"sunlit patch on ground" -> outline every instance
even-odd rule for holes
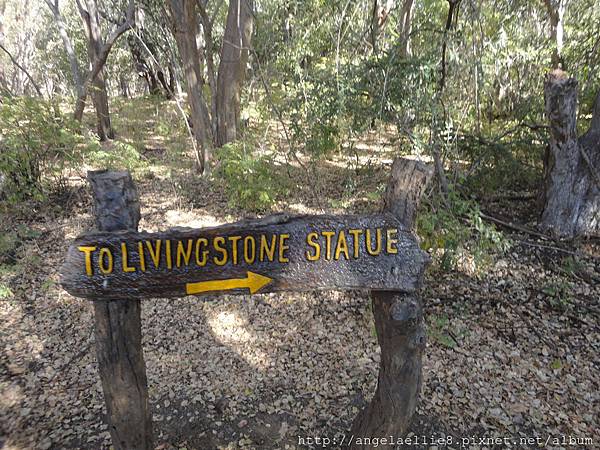
[[[268,355],[256,348],[256,344],[257,338],[248,330],[246,321],[242,320],[236,312],[222,311],[212,317],[208,317],[208,321],[215,336],[222,344],[230,346],[233,349],[250,364],[257,368],[264,369],[270,367],[270,360]]]

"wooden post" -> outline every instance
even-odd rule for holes
[[[549,142],[544,163],[545,180],[544,193],[544,207],[540,223],[541,228],[557,237],[572,238],[579,236],[600,236],[600,91],[597,95],[593,110],[592,119],[588,131],[580,137],[577,136],[577,82],[575,78],[569,77],[567,73],[557,69],[548,74],[545,83],[545,107],[550,126]]]
[[[380,368],[377,388],[371,403],[358,414],[352,426],[352,433],[355,438],[401,436],[406,433],[414,413],[421,384],[422,356],[425,346],[425,332],[423,324],[423,307],[418,292],[408,293],[388,291],[372,291],[372,306],[381,354]],[[405,159],[396,159],[393,164],[391,178],[386,190],[384,211],[393,214],[403,222],[407,229],[414,230],[417,210],[420,198],[433,173],[431,168],[419,162]],[[367,445],[352,444],[352,449],[373,449],[377,446]]]
[[[109,428],[114,448],[118,450],[152,450],[152,424],[148,398],[147,380],[141,340],[141,315],[140,300],[132,299],[105,299],[94,301],[96,352],[106,405]],[[93,171],[88,173],[88,180],[92,186],[97,227],[99,231],[137,230],[140,217],[140,207],[135,186],[129,172]]]

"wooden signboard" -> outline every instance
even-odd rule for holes
[[[160,233],[139,233],[140,207],[137,191],[129,173],[102,171],[88,172],[94,198],[97,232],[88,233],[76,239],[69,248],[61,271],[63,287],[72,295],[93,300],[95,320],[95,340],[99,371],[105,396],[107,416],[113,447],[118,450],[153,450],[152,419],[142,347],[141,298],[226,294],[248,294],[283,291],[370,289],[374,319],[381,351],[378,385],[372,401],[355,419],[351,433],[357,436],[404,435],[414,413],[421,381],[421,360],[425,345],[422,304],[418,293],[429,257],[420,248],[413,230],[419,199],[432,175],[432,169],[413,160],[395,159],[384,199],[385,205],[383,214],[355,216],[298,216],[278,215],[255,221],[245,221],[206,229],[174,229]],[[376,445],[353,445],[352,450],[375,450]]]
[[[120,232],[87,234],[75,240],[69,249],[62,270],[62,285],[72,295],[89,299],[124,298],[175,297],[197,294],[247,294],[286,291],[369,289],[411,292],[417,288],[428,259],[427,254],[420,249],[415,237],[397,218],[387,214],[364,216],[297,216],[277,215],[258,221],[248,221],[203,229],[177,229],[159,233]]]

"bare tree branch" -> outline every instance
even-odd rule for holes
[[[39,87],[33,78],[30,74],[22,65],[18,63],[10,52],[1,44],[0,45],[0,49],[2,49],[8,56],[13,64],[23,72],[27,77],[31,83],[37,93],[40,97],[43,97],[42,93]]]

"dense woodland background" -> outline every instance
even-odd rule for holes
[[[199,172],[216,165],[216,177],[226,183],[230,200],[247,209],[266,210],[285,197],[288,187],[280,175],[287,165],[300,165],[310,171],[311,164],[340,155],[353,157],[356,171],[376,162],[362,159],[361,143],[368,135],[375,146],[394,146],[394,154],[416,154],[434,159],[449,172],[441,182],[443,190],[465,196],[464,186],[482,197],[501,188],[533,190],[540,186],[544,148],[548,140],[543,91],[544,77],[551,68],[560,66],[578,79],[580,130],[586,129],[598,85],[600,5],[593,1],[389,1],[227,2],[223,1],[129,2],[33,1],[0,3],[1,23],[2,155],[1,163],[3,197],[16,200],[47,195],[64,181],[65,169],[78,169],[83,164],[134,168],[143,161],[148,139],[162,137],[168,157],[195,164]],[[132,128],[133,121],[159,119],[151,126]],[[79,125],[86,105],[83,127]]]
[[[599,243],[600,140],[592,111],[600,88],[600,3],[595,0],[314,0],[296,1],[244,0],[0,0],[0,307],[3,347],[0,362],[0,448],[98,448],[109,444],[96,411],[103,404],[89,342],[90,307],[61,291],[56,270],[69,241],[92,226],[91,205],[85,179],[87,169],[130,169],[142,197],[142,228],[152,230],[182,225],[205,226],[276,211],[299,213],[344,213],[378,211],[393,157],[404,156],[425,161],[435,167],[435,179],[425,195],[417,222],[421,245],[434,257],[424,292],[429,342],[423,393],[414,432],[517,436],[547,433],[598,438],[600,249]],[[295,448],[297,434],[341,434],[372,391],[379,357],[368,302],[362,295],[270,295],[258,300],[150,301],[144,315],[151,400],[157,406],[159,443],[190,448]],[[578,198],[591,205],[587,228],[560,229],[575,199],[559,199],[566,216],[557,215],[550,197],[560,184],[550,175],[562,137],[559,124],[568,121],[565,143],[587,132],[578,179],[588,191]],[[296,329],[281,329],[277,323],[296,319],[298,313],[307,318]],[[572,93],[551,90],[552,80],[567,80]],[[328,359],[321,367],[307,362],[311,356]],[[324,335],[337,336],[333,344],[323,344]],[[158,320],[168,311],[172,327]]]

